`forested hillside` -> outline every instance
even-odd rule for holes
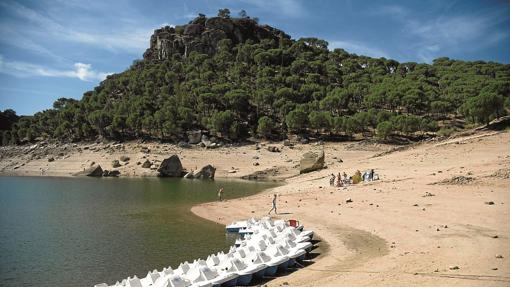
[[[405,63],[383,58],[378,59],[352,54],[342,49],[329,50],[327,41],[314,38],[292,39],[280,30],[264,25],[242,13],[237,17],[232,17],[227,9],[222,9],[217,17],[208,18],[201,15],[186,25],[174,27],[164,27],[155,31],[143,59],[135,61],[127,71],[109,76],[92,91],[86,92],[81,100],[63,98],[56,101],[51,109],[18,119],[13,126],[7,125],[2,135],[2,144],[14,144],[49,138],[71,141],[89,140],[100,137],[117,140],[148,138],[170,141],[177,141],[186,138],[186,131],[201,129],[230,141],[237,141],[253,136],[280,139],[290,134],[350,137],[354,135],[384,139],[396,136],[410,137],[438,132],[447,133],[453,129],[453,123],[461,128],[472,123],[485,123],[506,113],[510,106],[510,65],[479,61],[469,62],[438,58],[431,64]]]

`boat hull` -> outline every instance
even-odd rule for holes
[[[222,287],[235,287],[237,285],[238,277],[237,277],[233,279],[232,279],[221,284]]]
[[[278,269],[278,265],[274,265],[276,266],[269,266],[265,269],[264,276],[274,276],[276,273]]]
[[[265,267],[267,268],[264,268],[258,271],[253,274],[253,277],[258,278],[263,278],[264,274],[265,276],[266,270],[267,269],[270,267]]]
[[[253,274],[244,274],[246,275],[242,275],[237,278],[237,286],[247,286],[251,283],[253,276]]]
[[[289,265],[289,261],[291,260],[286,260],[288,261],[283,262],[277,266],[277,269],[283,272],[286,271]]]

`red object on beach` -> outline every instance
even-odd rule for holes
[[[289,221],[288,219],[289,226],[296,227],[300,226],[299,225],[299,221],[298,221],[294,219],[290,219]]]

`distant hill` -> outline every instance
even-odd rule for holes
[[[369,57],[351,54],[342,49],[329,50],[327,41],[314,38],[293,39],[282,31],[272,27],[258,24],[258,20],[243,13],[240,17],[232,17],[227,9],[222,9],[217,17],[199,16],[185,25],[156,29],[142,60],[136,60],[127,71],[109,76],[92,91],[86,92],[80,101],[62,98],[56,101],[53,108],[6,124],[6,129],[1,135],[3,144],[14,144],[41,139],[58,139],[62,141],[75,141],[95,139],[99,137],[115,140],[146,138],[173,141],[186,140],[188,131],[202,130],[228,141],[239,141],[249,137],[281,139],[291,135],[348,138],[352,136],[385,139],[396,137],[416,138],[423,135],[445,134],[473,123],[484,123],[506,114],[510,106],[510,65],[479,61],[470,62],[439,58],[430,65],[411,62],[403,63],[390,59]]]

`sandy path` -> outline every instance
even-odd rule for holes
[[[507,206],[510,202],[510,180],[507,175],[510,168],[510,132],[479,134],[446,142],[422,144],[407,150],[372,158],[374,152],[360,151],[356,152],[346,151],[339,146],[327,147],[326,158],[336,154],[343,159],[343,163],[333,163],[325,170],[290,178],[285,185],[248,198],[219,203],[209,203],[194,207],[191,211],[200,216],[224,224],[236,219],[265,215],[270,206],[272,193],[279,193],[280,218],[297,218],[307,227],[315,230],[323,240],[324,254],[315,259],[315,263],[290,275],[278,278],[269,282],[268,286],[280,286],[285,283],[292,286],[510,286],[510,210]],[[350,175],[357,169],[363,170],[370,167],[375,168],[381,176],[381,181],[338,189],[327,186],[327,174],[345,170]],[[460,175],[475,178],[472,182],[462,185],[433,184]],[[498,170],[506,171],[506,179],[490,176]],[[351,198],[354,202],[346,203],[346,198]],[[424,196],[428,192],[435,196]],[[495,202],[491,206],[484,202]]]

